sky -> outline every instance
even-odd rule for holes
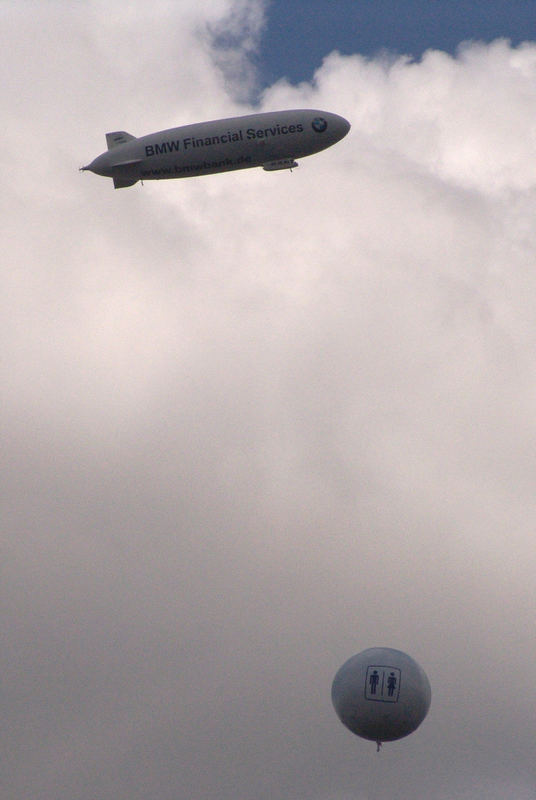
[[[336,50],[346,55],[357,53],[368,56],[375,56],[382,51],[407,54],[418,60],[427,49],[438,49],[454,54],[461,42],[468,41],[490,42],[498,38],[508,38],[514,46],[536,36],[536,2],[532,0],[403,0],[340,0],[272,0],[267,8],[266,24],[257,54],[259,70],[263,80],[272,82],[284,75],[293,82],[308,81],[330,51]]]
[[[308,43],[294,30],[298,47],[280,71],[263,54],[276,28],[273,7],[254,0],[225,0],[111,4],[4,0],[0,5],[5,57],[0,64],[3,119],[1,378],[2,469],[1,794],[7,800],[232,800],[403,800],[533,800],[536,789],[533,743],[536,684],[534,635],[536,392],[534,307],[536,298],[536,42],[476,35],[459,48],[429,49],[425,40],[409,55],[407,27],[390,33],[389,53],[314,33],[314,65],[295,72]],[[111,181],[77,170],[105,149],[104,132],[122,129],[136,135],[187,123],[257,111],[302,107],[338,112],[353,124],[348,137],[289,172],[244,171],[112,190]],[[346,658],[373,645],[399,648],[425,669],[433,689],[430,713],[416,733],[381,749],[350,734],[340,723],[330,703],[331,681]],[[336,3],[325,4],[326,31],[338,30]]]

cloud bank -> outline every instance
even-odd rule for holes
[[[9,51],[1,69],[4,104],[2,317],[3,540],[2,595],[3,797],[51,800],[218,798],[477,798],[533,798],[534,613],[535,283],[536,44],[467,44],[455,58],[431,51],[418,61],[329,54],[310,84],[279,82],[263,90],[258,108],[315,107],[340,113],[352,122],[352,133],[333,149],[303,161],[292,174],[266,174],[260,170],[139,186],[115,192],[106,180],[76,170],[104,148],[104,131],[124,128],[137,136],[164,127],[251,111],[255,43],[262,34],[263,5],[217,1],[209,7],[185,3],[132,4],[127,15],[99,3],[3,4]],[[380,756],[341,727],[330,705],[330,683],[337,669],[350,654],[375,644],[399,647],[418,659],[431,679],[433,698],[429,717],[411,738],[385,747]]]

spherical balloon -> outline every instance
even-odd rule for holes
[[[332,700],[336,713],[343,724],[356,735],[378,743],[400,739],[414,732],[427,715],[431,699],[431,689],[427,676],[419,665],[407,654],[391,648],[373,647],[353,656],[337,671],[332,686]]]

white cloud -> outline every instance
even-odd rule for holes
[[[236,86],[252,87],[248,57],[263,26],[260,3],[132,4],[126,16],[102,4],[4,5],[10,55],[1,73],[7,134],[3,151],[2,379],[6,510],[4,695],[8,759],[5,796],[50,798],[317,797],[392,794],[393,785],[423,799],[517,790],[534,782],[532,750],[534,561],[534,210],[536,45],[466,45],[456,58],[430,51],[419,63],[329,55],[311,85],[276,84],[263,93],[262,108],[311,106],[341,112],[354,126],[344,141],[285,175],[257,171],[151,184],[114,193],[106,180],[76,170],[97,153],[111,127],[141,132],[248,109]],[[340,727],[328,703],[330,678],[351,652],[377,643],[405,648],[425,666],[434,688],[431,716],[415,736],[376,755]],[[222,61],[208,32],[217,32],[235,51]]]

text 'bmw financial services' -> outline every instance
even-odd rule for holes
[[[229,130],[224,134],[196,138],[191,136],[182,139],[182,145],[180,140],[164,141],[160,144],[146,145],[145,152],[147,157],[181,150],[187,150],[193,148],[217,145],[254,139],[266,139],[270,137],[292,134],[297,132],[302,133],[304,129],[300,122],[295,125],[281,126],[277,124],[273,127],[259,129],[249,128],[245,131],[241,128],[234,131]]]

